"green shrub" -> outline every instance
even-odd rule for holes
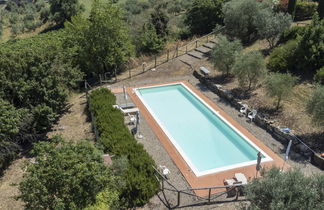
[[[317,70],[317,71],[314,77],[314,80],[320,83],[320,84],[324,84],[324,67],[320,68],[322,69]]]
[[[119,110],[112,107],[116,102],[115,96],[111,92],[106,89],[97,89],[90,94],[89,101],[89,108],[94,115],[97,128],[99,132],[100,142],[103,146],[105,151],[120,157],[123,156],[127,157],[129,165],[126,172],[122,175],[124,180],[126,181],[126,187],[121,189],[121,199],[123,199],[128,207],[132,207],[144,205],[158,190],[158,183],[153,174],[154,172],[153,167],[155,164],[153,160],[143,147],[143,145],[139,144],[130,133],[128,129],[124,124],[124,119],[123,115]]]
[[[285,44],[281,46],[276,48],[271,52],[267,66],[267,68],[273,71],[282,72],[287,72],[292,69],[294,68],[295,62],[295,52],[298,46],[298,41],[296,40],[290,40]]]
[[[277,43],[278,44],[286,43],[287,41],[295,39],[299,36],[303,36],[305,29],[305,27],[301,26],[293,26],[285,30],[284,31],[281,35]]]
[[[314,15],[317,10],[318,3],[309,1],[297,1],[295,13],[294,19],[298,21],[307,20],[307,19],[311,19],[313,15]]]
[[[263,210],[271,210],[278,209],[282,210],[303,209],[324,209],[324,178],[323,174],[320,174],[307,177],[299,170],[290,170],[284,173],[277,168],[273,168],[265,173],[262,178],[254,179],[247,187],[247,198],[250,202],[250,205],[248,209]]]

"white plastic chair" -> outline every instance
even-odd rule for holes
[[[252,111],[248,113],[248,117],[251,121],[252,123],[253,120],[253,118],[254,120],[257,113],[257,111],[256,110],[252,110]]]
[[[243,104],[241,108],[240,107],[240,112],[242,115],[246,115],[247,114],[248,106],[247,104]]]

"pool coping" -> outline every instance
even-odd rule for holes
[[[202,188],[214,186],[224,186],[224,179],[228,179],[233,178],[235,173],[243,173],[250,181],[256,174],[255,164],[231,169],[223,171],[205,175],[199,177],[195,174],[169,138],[151,114],[139,97],[135,93],[135,88],[143,88],[151,86],[168,85],[182,83],[201,100],[216,112],[236,129],[245,136],[259,148],[271,157],[272,161],[262,162],[261,164],[263,168],[268,168],[275,164],[278,168],[284,166],[284,169],[289,168],[289,164],[284,164],[284,162],[281,158],[244,128],[209,99],[187,81],[174,81],[174,82],[150,84],[127,88],[127,92],[134,103],[139,109],[142,115],[150,126],[173,161],[192,188]],[[207,196],[209,191],[195,191],[196,194],[200,196]],[[214,189],[211,193],[216,193],[225,190],[223,189]]]
[[[252,142],[242,133],[233,126],[224,118],[216,111],[211,107],[202,99],[188,88],[184,83],[180,82],[179,83],[159,85],[155,85],[144,87],[137,88],[133,88],[137,96],[145,106],[153,117],[158,123],[161,128],[182,156],[193,171],[197,177],[203,176],[235,168],[242,167],[250,165],[255,165],[257,162],[257,160],[252,160],[233,164],[216,168],[205,170],[200,172],[195,165],[182,149],[182,148],[168,131],[163,125],[150,107],[141,95],[138,89],[140,89],[169,86],[172,85],[181,85],[201,103],[222,121],[226,124],[236,133],[248,143],[251,147],[257,151],[261,152],[264,157],[260,162],[265,162],[272,161],[272,158],[268,156],[265,152]]]

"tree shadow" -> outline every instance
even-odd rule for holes
[[[231,89],[231,94],[237,99],[241,100],[245,100],[249,99],[253,96],[254,96],[258,95],[251,90],[244,89],[239,87],[238,87],[236,88]]]
[[[217,84],[226,84],[232,82],[234,80],[234,76],[232,75],[228,75],[220,74],[222,75],[211,76],[207,79],[210,81]]]
[[[64,24],[56,24],[58,25],[54,25],[44,29],[45,30],[40,31],[40,34],[49,32],[58,30],[63,28],[64,26]]]
[[[268,119],[272,119],[282,113],[282,111],[279,107],[279,109],[277,109],[274,107],[264,106],[260,106],[262,107],[259,107],[257,111],[258,111],[258,112],[261,116],[262,117]]]
[[[298,135],[298,139],[299,138],[304,141],[305,141],[306,144],[309,144],[310,147],[317,152],[324,152],[324,140],[323,142],[324,136],[324,132],[317,132],[313,133],[310,133]]]

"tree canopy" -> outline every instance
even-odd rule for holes
[[[267,77],[265,82],[265,86],[267,94],[271,97],[276,97],[277,100],[276,105],[276,109],[279,109],[280,105],[280,102],[288,97],[289,97],[292,92],[293,87],[295,86],[298,79],[298,78],[288,73],[287,74],[277,73],[270,73]]]
[[[191,7],[187,10],[185,18],[185,22],[189,29],[192,34],[196,34],[200,35],[209,33],[210,32],[215,28],[216,24],[222,24],[223,20],[222,7],[224,0],[194,0]]]
[[[265,76],[266,72],[265,70],[266,68],[263,56],[259,51],[253,51],[245,53],[239,55],[235,60],[235,62],[233,66],[233,71],[239,82],[242,87],[248,87],[248,89],[251,89],[252,85],[255,85]]]
[[[69,21],[72,19],[70,18],[78,14],[78,12],[80,12],[82,7],[81,6],[79,3],[79,0],[49,0],[50,7],[50,11],[52,15],[53,20],[57,23],[59,24],[63,24],[65,20]]]
[[[34,146],[33,153],[35,155],[35,163],[28,166],[27,171],[19,187],[21,194],[20,198],[25,202],[26,209],[82,209],[96,202],[96,197],[101,191],[105,194],[109,192],[113,194],[117,193],[117,186],[114,186],[114,177],[108,169],[103,163],[102,152],[97,149],[89,142],[83,142],[76,144],[66,142],[57,137],[50,142],[42,142],[38,143]]]
[[[301,209],[324,209],[324,178],[323,174],[314,175],[307,177],[300,171],[296,169],[292,169],[285,172],[280,171],[278,168],[273,168],[264,173],[262,178],[254,179],[246,188],[247,195],[246,196],[250,203],[247,209],[260,210],[258,209],[269,210],[280,209],[284,210]]]
[[[123,11],[118,7],[110,2],[93,1],[91,12],[89,19],[86,19],[80,15],[74,18],[65,25],[66,39],[67,46],[75,49],[76,56],[75,63],[78,63],[83,71],[86,72],[87,76],[93,76],[102,73],[110,72],[113,73],[115,69],[120,72],[130,56],[134,53],[134,47],[131,42],[128,29],[123,18]]]
[[[217,38],[217,42],[211,53],[211,58],[214,65],[218,70],[226,74],[227,75],[232,72],[232,67],[235,61],[235,59],[242,50],[243,48],[240,41],[238,40],[230,41],[225,37],[227,36],[219,35]]]

